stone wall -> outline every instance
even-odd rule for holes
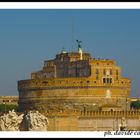
[[[94,80],[91,78],[51,78],[53,79],[31,80],[19,81],[18,83],[19,97],[19,111],[23,111],[27,109],[33,109],[44,110],[44,111],[48,109],[49,111],[50,107],[48,106],[54,107],[54,109],[58,108],[58,109],[62,110],[68,107],[74,110],[82,110],[84,105],[88,105],[91,110],[96,103],[99,107],[100,106],[107,103],[110,104],[120,104],[118,105],[122,107],[122,109],[126,109],[126,98],[128,98],[130,94],[130,83],[126,83],[106,84],[103,85],[98,83],[94,83]],[[110,91],[110,97],[108,97],[107,92]]]
[[[133,130],[140,131],[140,110],[120,111],[88,111],[76,112],[78,111],[73,112],[67,111],[63,112],[59,112],[45,113],[45,112],[40,114],[39,112],[34,110],[35,111],[30,111],[26,114],[25,112],[23,117],[23,113],[10,111],[9,113],[5,114],[0,114],[0,122],[1,120],[0,127],[1,131],[106,131],[108,130],[113,131],[120,130],[121,126],[125,126],[128,130]]]
[[[126,109],[126,100],[125,93],[123,96],[123,89],[116,89],[116,91],[114,92],[114,96],[113,98],[113,94],[111,98],[106,98],[105,92],[107,88],[100,89],[96,88],[81,88],[77,89],[66,89],[48,90],[44,90],[20,92],[19,105],[19,111],[23,111],[29,108],[30,109],[47,110],[51,109],[51,108],[55,110],[56,109],[61,110],[65,109],[82,110],[83,110],[85,106],[87,109],[92,110],[95,106],[95,105],[99,107],[103,105],[104,104],[114,104],[118,105],[122,107],[122,109]],[[117,93],[117,91],[122,93],[122,96],[118,96],[118,99],[115,95],[115,92]],[[115,87],[114,89],[111,90],[115,90]]]
[[[128,112],[122,111],[112,111],[114,112],[108,111],[103,111],[101,112],[83,112],[78,115],[69,115],[63,114],[48,116],[48,119],[50,123],[48,127],[48,131],[105,131],[109,130],[111,131],[120,130],[120,127],[122,123],[122,118],[125,118],[126,124],[128,130],[135,130],[140,131],[140,111],[126,111]]]

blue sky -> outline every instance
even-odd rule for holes
[[[116,59],[116,63],[122,67],[122,75],[131,79],[132,80],[131,97],[140,97],[140,61],[140,10],[134,9],[125,9],[127,10],[119,9],[103,9],[105,10],[97,9],[70,10],[38,9],[33,10],[21,9],[8,10],[6,9],[1,9],[0,12],[0,65],[1,63],[0,72],[0,95],[18,95],[17,86],[17,80],[30,79],[30,73],[41,69],[45,60],[54,58],[56,54],[60,52],[63,47],[68,51],[76,51],[77,49],[75,40],[77,39],[82,40],[83,44],[83,51],[91,53],[94,58]]]

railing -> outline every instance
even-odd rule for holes
[[[140,120],[140,110],[131,110],[127,111],[84,111],[86,112],[82,111],[81,112],[79,111],[60,111],[52,112],[54,111],[50,112],[39,112],[48,117],[71,117],[86,118],[84,117],[88,118],[92,117],[94,118],[98,117],[99,118],[112,118],[116,117],[121,118],[121,117],[132,118],[139,118]],[[24,112],[17,112],[18,115],[22,114]],[[0,116],[4,115],[4,113],[0,112]]]
[[[121,117],[125,117],[130,118],[128,117],[132,118],[130,117],[136,117],[140,116],[140,110],[131,110],[127,111],[91,111],[81,112],[80,117],[98,117],[96,116],[101,117],[117,117],[115,116]]]
[[[51,117],[55,116],[59,116],[57,117],[62,116],[76,116],[81,118],[84,117],[96,117],[100,118],[102,117],[106,118],[115,117],[122,117],[131,118],[135,117],[133,118],[137,117],[136,118],[140,117],[140,110],[131,110],[127,111],[84,111],[86,112],[82,111],[81,112],[79,111],[67,111],[59,112],[61,111],[55,112],[49,112],[44,114]]]

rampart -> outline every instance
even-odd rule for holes
[[[67,112],[55,113],[54,113],[50,115],[46,115],[48,118],[49,122],[48,131],[105,131],[110,130],[112,131],[119,130],[121,126],[122,120],[122,118],[125,118],[126,124],[128,130],[135,130],[140,131],[140,110],[131,110],[127,111],[98,111],[76,112],[72,112],[68,114]]]

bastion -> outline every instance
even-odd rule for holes
[[[127,78],[122,77],[121,67],[116,65],[115,60],[105,59],[97,59],[91,56],[91,54],[83,51],[81,46],[80,41],[77,41],[78,45],[78,52],[67,52],[63,50],[59,53],[58,53],[54,59],[44,61],[44,65],[41,70],[31,73],[31,79],[18,81],[19,100],[18,102],[19,106],[18,110],[21,112],[31,110],[38,110],[41,112],[53,113],[54,112],[73,111],[77,112],[82,111],[95,111],[108,110],[118,111],[129,110],[130,106],[130,91],[131,81]]]

